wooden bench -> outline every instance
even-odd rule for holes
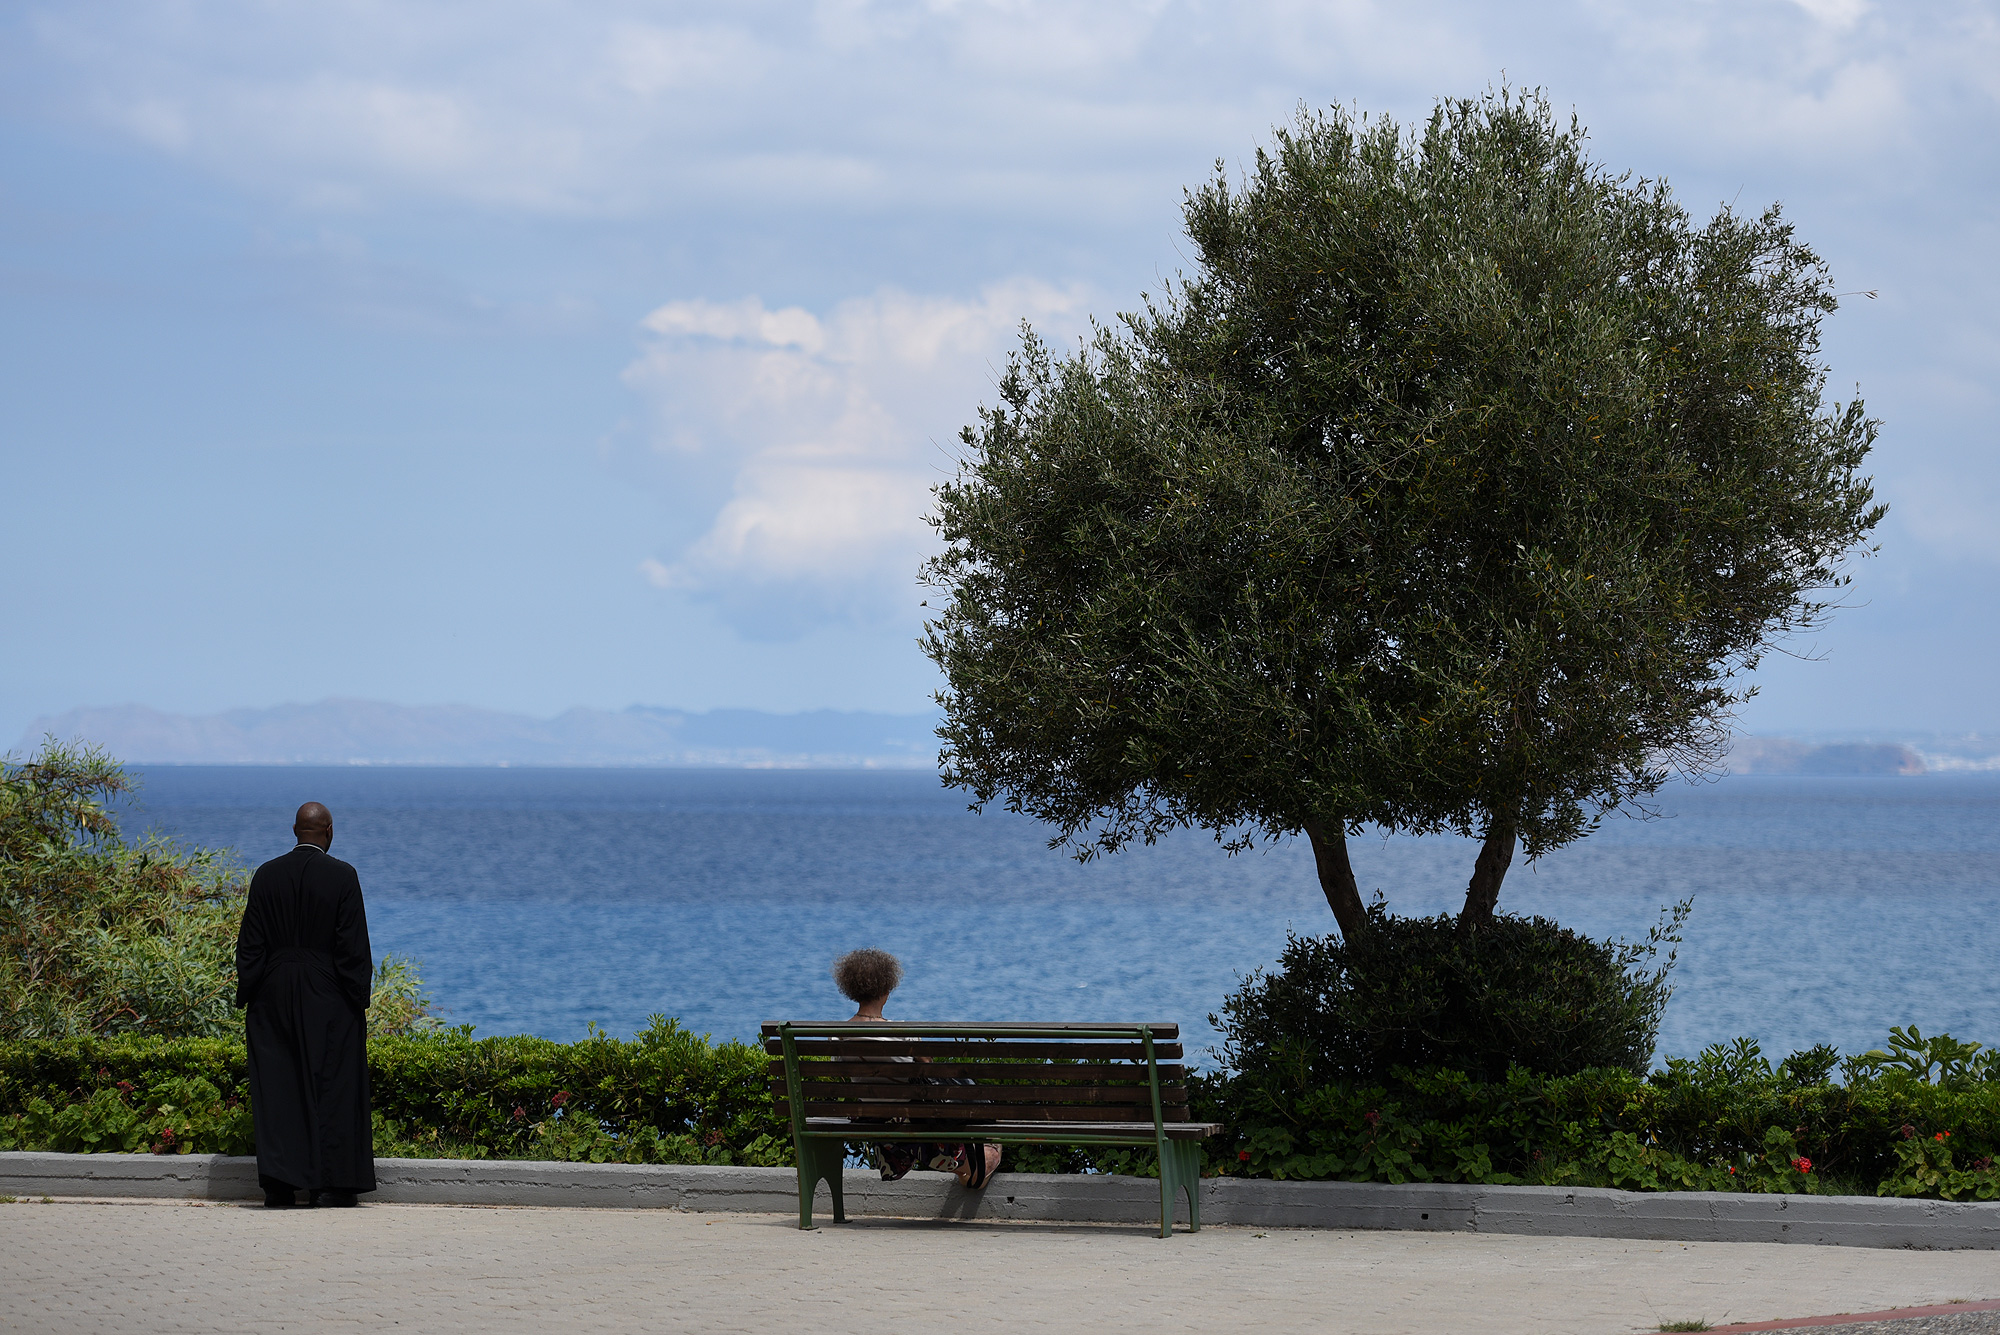
[[[1170,1235],[1176,1199],[1185,1193],[1192,1230],[1199,1231],[1200,1141],[1221,1127],[1190,1121],[1177,1024],[960,1023],[843,1021],[766,1023],[762,1027],[774,1100],[791,1124],[799,1166],[800,1228],[810,1228],[814,1190],[820,1180],[829,1184],[835,1222],[845,1222],[842,1176],[848,1142],[929,1141],[1155,1147],[1160,1159],[1161,1237]]]

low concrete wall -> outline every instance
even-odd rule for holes
[[[0,1195],[122,1197],[225,1200],[261,1197],[254,1158],[211,1155],[81,1154],[0,1152]]]
[[[1645,1240],[1778,1242],[1921,1249],[2000,1249],[2000,1203],[1709,1193],[1637,1193],[1585,1188],[1265,1181],[1222,1177],[1202,1183],[1203,1222],[1264,1227],[1475,1232]],[[787,1213],[796,1211],[796,1178],[790,1169],[488,1161],[377,1159],[378,1191],[366,1199],[386,1203],[640,1208]],[[983,1192],[967,1192],[940,1174],[923,1173],[889,1184],[872,1172],[850,1171],[843,1187],[849,1214],[948,1219],[997,1219],[1148,1224],[1158,1219],[1159,1187],[1153,1178],[999,1173]],[[218,1156],[76,1155],[0,1152],[0,1195],[251,1200],[259,1198],[254,1159]],[[830,1200],[823,1183],[816,1199],[816,1220],[830,1219]]]
[[[1490,1233],[1683,1241],[1744,1241],[1925,1249],[2000,1249],[2000,1203],[1696,1192],[1633,1193],[1608,1189],[1437,1184],[1403,1185],[1322,1182],[1284,1183],[1244,1179],[1220,1179],[1205,1183],[1204,1220],[1281,1227],[1474,1231]]]

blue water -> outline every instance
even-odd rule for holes
[[[844,1017],[826,967],[840,951],[867,944],[896,952],[908,974],[889,1011],[900,1018],[1178,1020],[1197,1049],[1215,1041],[1206,1019],[1243,975],[1273,962],[1290,930],[1317,935],[1333,928],[1303,843],[1228,858],[1199,832],[1083,865],[1045,847],[1042,827],[996,810],[975,816],[928,774],[898,772],[155,767],[147,772],[127,833],[151,827],[195,845],[233,847],[246,867],[286,851],[295,806],[319,799],[336,814],[335,852],[360,869],[375,949],[415,957],[445,1012],[483,1032],[578,1038],[592,1022],[623,1036],[660,1011],[718,1037],[750,1037],[762,1019]],[[1660,1039],[1663,1055],[1749,1035],[1775,1055],[1823,1041],[1853,1052],[1881,1044],[1894,1023],[2000,1043],[2000,775],[1873,779],[1740,777],[1663,793],[1666,820],[1611,819],[1599,834],[1508,875],[1500,907],[1548,915],[1595,936],[1642,936],[1672,900],[1695,898]],[[1379,887],[1397,913],[1456,910],[1474,855],[1466,840],[1368,837],[1354,841],[1353,860],[1364,891]]]

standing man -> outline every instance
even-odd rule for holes
[[[265,863],[254,873],[237,943],[238,1005],[247,1007],[248,1068],[260,1180],[268,1209],[294,1206],[298,1190],[307,1191],[312,1206],[354,1206],[357,1193],[375,1190],[365,1016],[370,999],[373,965],[361,892],[354,867],[329,855],[333,826],[328,808],[310,801],[298,809],[294,829],[297,845],[290,853]]]

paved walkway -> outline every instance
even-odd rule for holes
[[[642,1211],[392,1206],[286,1213],[221,1203],[25,1201],[0,1206],[0,1328],[12,1331],[645,1331],[951,1332],[1251,1330],[1257,1332],[1625,1335],[1692,1318],[1718,1324],[2000,1297],[2000,1253],[1890,1251],[1772,1244],[1656,1243],[1435,1233],[1335,1233],[1216,1227],[1163,1240],[1140,1227],[871,1219],[801,1234],[794,1217]]]

